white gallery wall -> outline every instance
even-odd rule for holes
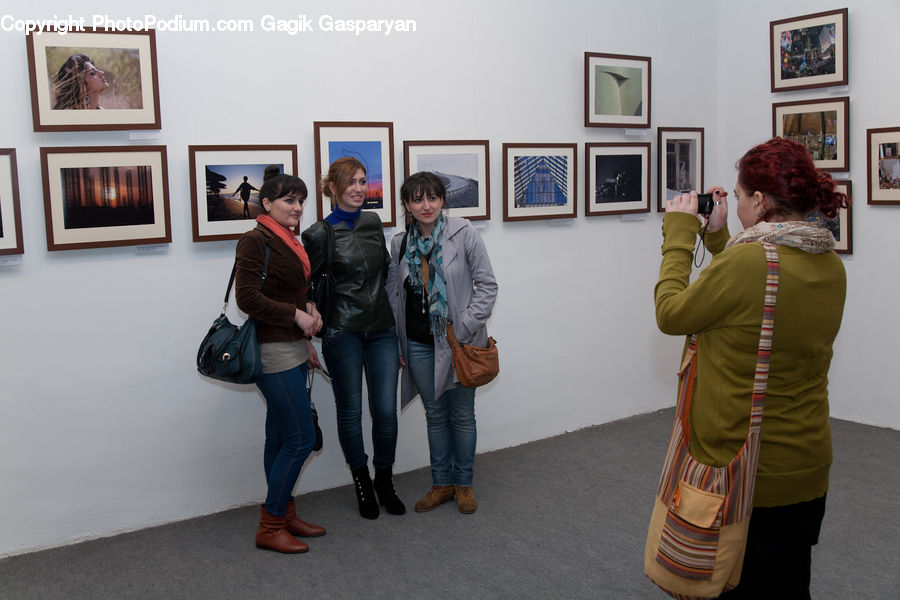
[[[128,132],[33,133],[24,34],[0,31],[5,90],[0,96],[0,146],[17,150],[25,252],[20,263],[0,266],[0,557],[196,516],[262,500],[265,490],[262,466],[264,406],[256,388],[212,383],[194,371],[195,349],[220,306],[236,242],[192,243],[188,144],[298,144],[300,176],[313,187],[313,121],[391,121],[394,125],[395,177],[402,181],[402,140],[490,139],[491,221],[479,223],[501,288],[489,331],[500,343],[502,371],[497,381],[478,391],[479,452],[489,451],[673,405],[680,340],[657,332],[651,296],[659,265],[661,215],[656,212],[656,127],[706,128],[706,183],[734,187],[734,162],[749,147],[771,136],[771,102],[850,95],[853,255],[844,257],[849,286],[845,317],[830,375],[833,416],[900,429],[897,313],[899,257],[894,242],[900,208],[866,206],[865,128],[900,125],[896,104],[900,80],[884,41],[894,39],[900,8],[895,0],[855,0],[827,6],[812,0],[760,0],[750,3],[703,0],[621,2],[612,0],[412,2],[402,0],[273,2],[260,7],[243,2],[153,3],[91,1],[87,4],[11,1],[0,10],[16,19],[103,15],[140,18],[149,11],[160,19],[251,19],[256,31],[241,33],[157,32],[162,129],[154,140],[131,140]],[[166,145],[173,242],[153,253],[128,248],[46,251],[39,147],[146,144]],[[849,6],[850,84],[846,89],[774,94],[769,93],[768,21]],[[578,143],[578,218],[555,221],[502,222],[502,143]],[[645,132],[583,127],[583,53],[587,51],[652,57],[652,128]],[[635,219],[584,216],[584,142],[651,142],[651,213]],[[346,484],[350,478],[338,444],[331,388],[317,375],[314,394],[325,437],[325,450],[310,457],[296,491],[303,492]],[[261,30],[262,16],[309,17],[415,19],[416,32],[350,34],[318,31],[295,35]],[[418,401],[401,414],[396,472],[424,467],[428,462],[423,409]],[[316,220],[311,201],[301,227]]]

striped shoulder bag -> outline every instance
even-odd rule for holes
[[[671,596],[682,600],[714,598],[738,585],[740,578],[755,487],[760,441],[760,429],[767,387],[779,271],[778,255],[775,245],[764,243],[767,265],[765,304],[758,349],[749,432],[743,446],[729,464],[723,467],[713,467],[697,461],[689,452],[690,427],[689,418],[696,370],[697,334],[693,335],[680,372],[681,386],[673,427],[651,517],[645,550],[644,565],[646,575]]]

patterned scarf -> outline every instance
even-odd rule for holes
[[[410,284],[414,292],[428,298],[430,327],[433,335],[438,339],[442,339],[446,327],[448,311],[447,304],[447,292],[444,278],[443,267],[442,239],[445,228],[445,215],[440,214],[429,239],[423,238],[418,225],[414,224],[409,230],[405,257],[408,267]],[[428,289],[423,281],[423,267],[430,281]],[[423,266],[423,257],[426,262]]]
[[[763,242],[769,242],[776,245],[798,248],[805,252],[812,254],[822,254],[832,250],[835,245],[835,239],[829,230],[813,222],[797,221],[787,221],[785,222],[761,222],[734,235],[726,244],[726,248],[742,243]]]

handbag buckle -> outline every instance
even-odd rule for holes
[[[222,360],[225,362],[229,361],[231,358],[231,357],[230,353],[227,353],[227,352],[222,355]]]

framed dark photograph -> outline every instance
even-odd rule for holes
[[[504,143],[503,147],[503,163],[504,221],[516,221],[563,218],[572,218],[576,217],[577,169],[577,144],[558,143],[546,144]]]
[[[835,10],[770,22],[770,57],[771,91],[776,92],[844,85],[848,84],[848,8]]]
[[[650,128],[651,89],[651,58],[647,57],[585,52],[584,58],[585,64],[585,127]]]
[[[188,147],[190,172],[193,242],[236,239],[255,226],[255,218],[263,212],[259,190],[262,185],[264,172],[269,165],[278,166],[282,174],[295,175],[298,171],[298,151],[296,145],[228,145],[224,146],[192,145]],[[307,183],[308,189],[315,186],[315,182]],[[294,233],[300,233],[299,224]]]
[[[891,128],[876,128],[867,130],[867,161],[868,205],[900,205],[900,126]]]
[[[9,148],[0,148],[0,256],[5,255],[23,254],[24,250],[16,157],[15,149]]]
[[[86,28],[86,32],[68,32],[63,34],[52,31],[26,36],[34,131],[136,130],[137,129],[161,129],[155,36],[155,31],[109,31]]]
[[[171,243],[170,212],[168,194],[166,146],[109,146],[105,147],[40,147],[43,182],[47,246],[49,251],[165,243]]]
[[[704,184],[704,129],[687,127],[679,128],[659,127],[658,132],[658,197],[657,210],[663,212],[666,201],[685,190],[697,190],[702,193]]]
[[[450,215],[467,218],[471,220],[489,220],[490,215],[489,142],[485,140],[444,140],[442,141],[404,141],[404,178],[419,171],[429,171],[440,177],[447,189],[447,201]]]
[[[586,163],[585,216],[591,216],[650,212],[650,143],[587,143],[585,147]]]
[[[849,97],[837,97],[839,98],[777,103],[773,104],[773,136],[786,138],[802,143],[810,152],[817,168],[833,171],[849,171],[849,151],[848,147],[849,133]]]
[[[316,181],[320,181],[327,171],[331,163],[341,157],[350,156],[360,161],[366,168],[368,193],[362,208],[377,213],[386,227],[393,227],[396,222],[394,190],[395,185],[394,176],[393,127],[392,122],[314,122]],[[317,215],[320,220],[329,214],[332,209],[329,198],[323,195],[317,184]]]

